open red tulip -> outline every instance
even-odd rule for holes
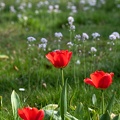
[[[90,74],[91,79],[89,78],[84,79],[84,82],[87,84],[94,86],[96,88],[101,89],[105,89],[109,87],[112,83],[112,79],[114,75],[114,73],[110,72],[112,73],[106,73],[103,71],[95,71],[94,73]]]
[[[44,110],[38,110],[37,108],[33,107],[34,108],[28,107],[24,107],[26,108],[18,109],[18,114],[20,117],[21,118],[23,119],[21,120],[43,120],[44,116]]]
[[[67,66],[71,58],[72,54],[73,53],[67,50],[55,50],[57,51],[49,52],[46,56],[46,58],[55,66],[53,67],[59,68],[63,68]]]

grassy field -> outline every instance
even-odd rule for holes
[[[90,77],[90,74],[97,70],[102,70],[109,73],[114,71],[114,79],[112,84],[109,88],[105,90],[105,105],[106,107],[112,95],[116,91],[115,101],[113,106],[112,113],[119,114],[120,112],[120,99],[119,90],[120,86],[119,82],[120,74],[120,43],[119,38],[116,37],[114,41],[109,36],[114,32],[120,33],[120,1],[118,0],[113,1],[105,0],[105,3],[100,2],[100,0],[97,0],[97,2],[91,5],[89,2],[85,4],[81,2],[83,0],[73,0],[69,1],[59,0],[54,0],[44,1],[34,0],[34,2],[31,0],[1,0],[0,3],[0,96],[2,96],[2,109],[0,110],[0,114],[1,120],[13,120],[13,117],[11,103],[11,94],[14,89],[19,95],[23,107],[24,106],[29,106],[33,107],[41,108],[48,104],[58,104],[60,97],[61,71],[53,66],[46,58],[45,55],[49,52],[58,49],[68,50],[73,52],[71,60],[68,66],[64,70],[64,75],[68,82],[68,111],[72,114],[78,104],[82,103],[84,107],[84,116],[78,119],[88,120],[87,116],[89,115],[88,108],[91,108],[98,112],[101,112],[100,108],[101,102],[101,92],[100,90],[85,84],[83,81],[85,77]],[[74,30],[70,29],[70,25],[68,21],[68,17],[72,16],[74,19],[73,25],[76,26]],[[78,35],[82,36],[84,32],[90,37],[84,40],[81,36],[80,41],[74,36]],[[41,39],[44,38],[47,40],[47,46],[44,48],[39,46],[42,44]],[[95,93],[98,102],[94,105],[92,102],[92,97]],[[63,36],[61,39],[54,36],[56,32],[60,32]],[[27,38],[31,36],[37,40],[28,43]],[[93,38],[92,34],[96,32],[101,36],[94,39]],[[26,90],[24,92],[20,91],[19,88],[23,88]],[[72,46],[68,46],[68,42],[72,42]],[[97,50],[91,50],[91,47],[93,47]]]

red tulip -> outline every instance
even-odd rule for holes
[[[95,87],[96,88],[101,89],[105,89],[109,87],[111,85],[113,76],[114,76],[114,73],[106,73],[103,71],[95,71],[94,73],[90,74],[91,79],[89,78],[84,79],[84,82],[87,84],[89,84]]]
[[[34,108],[28,107],[24,107],[26,108],[18,109],[18,114],[22,119],[23,120],[43,120],[44,116],[44,110],[37,110],[39,109],[32,107]]]
[[[67,66],[71,58],[72,54],[72,52],[70,52],[67,50],[58,50],[51,52],[46,55],[46,58],[55,66],[53,67],[59,68],[63,68]]]

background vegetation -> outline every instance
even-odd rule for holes
[[[116,114],[120,112],[120,97],[119,92],[120,84],[119,86],[120,68],[120,47],[119,49],[120,43],[119,39],[114,40],[110,40],[109,36],[112,32],[116,32],[120,33],[120,1],[116,0],[112,1],[106,0],[102,3],[103,1],[97,0],[93,6],[88,1],[84,4],[79,0],[65,0],[51,0],[45,1],[33,0],[1,0],[0,3],[0,94],[3,98],[3,104],[2,111],[0,111],[0,117],[4,120],[13,120],[12,114],[10,98],[12,90],[15,90],[20,96],[23,106],[28,106],[26,105],[34,106],[40,108],[48,104],[55,103],[57,104],[59,100],[59,87],[61,79],[61,75],[60,70],[55,68],[46,60],[45,55],[49,52],[58,49],[58,45],[60,44],[60,49],[67,49],[72,51],[73,55],[70,63],[64,70],[65,78],[68,79],[68,90],[69,94],[68,99],[68,103],[70,106],[69,111],[74,110],[78,103],[81,102],[84,104],[87,115],[88,107],[94,107],[91,101],[92,94],[96,94],[98,99],[96,107],[97,111],[100,104],[100,91],[88,86],[83,83],[84,78],[89,77],[90,73],[94,72],[96,70],[103,70],[107,72],[114,72],[115,75],[113,83],[109,89],[105,93],[106,104],[111,96],[113,91],[116,90],[116,98],[113,111]],[[79,34],[82,35],[82,33],[86,33],[89,35],[89,39],[84,42],[82,41],[79,42],[75,40],[75,35]],[[68,19],[71,15],[74,19],[75,31],[70,32],[69,28]],[[41,44],[41,38],[46,38],[48,41],[46,51],[38,47],[39,44]],[[34,46],[29,47],[27,40],[28,36],[32,36],[37,39],[32,44],[34,44]],[[59,40],[54,36],[55,32],[61,32],[63,36],[60,43],[56,41]],[[91,34],[97,31],[100,35],[99,40],[93,40]],[[89,49],[94,46],[98,51],[93,53]],[[70,40],[74,45],[70,48],[66,45]],[[23,87],[26,90],[23,92],[18,90]],[[80,60],[80,64],[76,64],[76,60]],[[50,5],[54,8],[51,10],[49,9]],[[55,5],[60,7],[56,9]],[[30,84],[27,82],[30,81]]]

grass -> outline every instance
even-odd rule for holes
[[[106,105],[111,96],[113,90],[116,90],[116,98],[113,110],[116,114],[120,112],[119,108],[120,97],[118,92],[119,86],[120,69],[119,65],[120,55],[119,56],[120,47],[119,49],[120,41],[113,41],[116,42],[114,46],[106,43],[110,42],[109,37],[110,34],[115,31],[120,32],[119,24],[120,16],[119,8],[113,7],[112,0],[110,3],[108,0],[109,6],[107,6],[107,3],[100,8],[96,7],[90,7],[90,10],[85,11],[83,10],[84,6],[80,6],[76,0],[72,3],[77,6],[78,12],[72,15],[75,19],[74,24],[76,28],[72,35],[72,40],[76,34],[81,34],[85,31],[91,38],[84,43],[80,42],[78,46],[74,46],[70,48],[65,44],[70,41],[70,34],[67,19],[70,15],[71,10],[66,8],[68,0],[65,2],[61,0],[61,2],[56,3],[53,1],[49,3],[53,5],[59,3],[61,12],[59,13],[48,13],[48,5],[40,7],[42,8],[37,8],[36,6],[38,2],[37,0],[32,3],[33,7],[29,8],[25,7],[25,11],[19,10],[18,8],[20,4],[13,1],[15,0],[8,1],[4,0],[6,7],[0,11],[0,55],[7,55],[10,59],[0,59],[0,94],[3,98],[3,108],[0,112],[0,117],[4,120],[13,120],[10,97],[13,89],[20,95],[23,106],[28,106],[26,105],[34,106],[40,108],[48,104],[53,103],[57,104],[59,100],[59,96],[60,92],[59,87],[61,79],[60,71],[52,66],[46,59],[45,56],[48,52],[57,49],[57,44],[53,41],[55,40],[54,33],[57,32],[62,32],[63,36],[61,44],[61,49],[68,49],[74,52],[70,64],[64,69],[65,75],[65,79],[68,79],[68,92],[70,96],[68,96],[69,111],[72,113],[72,110],[74,110],[78,103],[82,102],[85,107],[85,111],[87,111],[88,107],[94,108],[91,101],[92,94],[96,94],[98,99],[96,109],[99,110],[100,95],[100,91],[88,86],[83,83],[83,79],[86,77],[89,77],[90,73],[94,72],[96,70],[103,70],[107,72],[111,72],[111,71],[115,73],[114,81],[110,88],[105,92],[105,99]],[[48,46],[46,52],[36,46],[40,43],[40,39],[44,37],[48,40]],[[32,49],[28,50],[27,37],[32,36],[36,38],[35,46]],[[99,41],[93,41],[91,35],[94,32],[98,32],[101,36]],[[88,52],[92,46],[97,48],[96,56],[93,60],[92,54]],[[16,13],[9,12],[9,8],[12,4],[16,8]],[[79,59],[81,64],[76,66],[75,62]],[[25,92],[20,92],[18,88],[25,88]],[[28,80],[30,80],[30,85],[31,91],[28,90]],[[23,18],[17,18],[18,14],[22,14]],[[26,21],[24,20],[24,16],[27,16],[28,20]],[[38,14],[35,14],[35,10],[38,10]],[[109,48],[112,48],[112,51],[109,51]],[[81,49],[82,53],[78,53]],[[23,1],[27,3],[29,1]],[[44,86],[45,83],[47,87]]]

